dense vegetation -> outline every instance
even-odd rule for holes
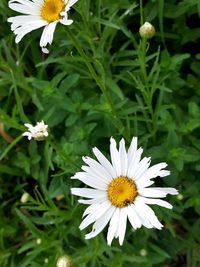
[[[200,181],[199,177],[200,165],[200,55],[200,4],[199,0],[166,1],[162,0],[154,0],[144,1],[143,8],[138,1],[124,0],[79,0],[70,11],[70,17],[75,22],[69,26],[57,26],[49,55],[42,54],[39,45],[40,29],[27,34],[17,46],[7,18],[18,14],[8,8],[7,0],[1,0],[0,5],[1,20],[0,31],[0,180],[0,267],[55,267],[58,257],[64,255],[70,256],[74,266],[149,267],[198,267],[200,263]],[[163,231],[142,228],[133,232],[129,223],[123,247],[115,239],[110,247],[106,243],[106,230],[91,240],[84,240],[85,230],[81,232],[78,228],[84,208],[70,192],[71,187],[84,185],[69,178],[82,167],[82,156],[89,155],[93,157],[92,148],[96,146],[109,158],[109,140],[112,135],[118,142],[123,136],[129,146],[132,136],[138,136],[140,145],[144,148],[144,156],[152,156],[152,163],[167,162],[171,175],[163,179],[157,179],[156,184],[160,186],[170,186],[179,190],[179,196],[169,196],[168,200],[173,206],[173,211],[158,207],[152,207],[164,225]],[[28,122],[34,125],[42,119],[49,127],[49,137],[43,141],[28,140],[21,135],[26,129],[23,124]],[[147,41],[139,36],[139,28],[147,20],[156,28],[156,35]],[[26,203],[21,203],[21,197],[26,191],[30,197]]]

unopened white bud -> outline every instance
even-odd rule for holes
[[[30,195],[28,194],[30,193],[24,192],[21,197],[20,201],[22,202],[20,203],[26,203],[29,199]]]
[[[183,199],[183,195],[182,194],[178,194],[177,197],[178,200],[182,200]]]
[[[44,262],[46,265],[49,261],[48,258],[45,258]]]
[[[58,259],[57,263],[57,267],[72,267],[72,263],[70,257],[66,256],[62,256]]]
[[[140,36],[143,38],[149,39],[153,37],[154,36],[156,31],[155,30],[154,26],[148,22],[146,22],[140,27],[139,32]]]
[[[42,242],[42,241],[39,237],[36,241],[36,242],[39,246]]]
[[[145,249],[141,249],[140,251],[140,255],[144,257],[147,256],[147,250]]]

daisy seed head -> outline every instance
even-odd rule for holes
[[[126,150],[124,138],[119,143],[119,149],[115,140],[111,136],[110,143],[110,152],[111,162],[106,158],[99,149],[94,148],[93,152],[97,159],[97,161],[89,157],[82,157],[86,165],[82,166],[82,171],[75,174],[71,179],[77,179],[86,184],[90,188],[71,188],[72,194],[82,197],[78,203],[89,205],[85,210],[82,221],[79,227],[82,230],[91,224],[93,224],[91,232],[84,237],[87,239],[93,238],[97,235],[109,224],[107,236],[107,244],[111,245],[113,238],[119,238],[119,244],[122,245],[124,240],[126,229],[127,221],[129,221],[133,228],[135,230],[143,226],[147,228],[155,228],[160,230],[163,226],[158,219],[153,210],[149,205],[158,205],[166,208],[171,209],[172,205],[166,201],[162,200],[168,194],[175,195],[179,194],[176,189],[168,187],[150,187],[154,182],[155,177],[166,177],[171,173],[165,169],[167,166],[166,162],[159,163],[150,167],[151,157],[141,159],[143,148],[137,148],[137,138],[133,137],[129,148]]]
[[[50,23],[54,21],[56,21],[62,18],[60,14],[62,12],[64,12],[65,8],[65,4],[63,0],[45,0],[41,9],[41,16],[42,18]]]
[[[130,205],[133,202],[137,195],[137,189],[135,184],[133,180],[132,180],[127,177],[120,176],[112,180],[112,181],[108,186],[108,198],[113,205],[120,208]]]

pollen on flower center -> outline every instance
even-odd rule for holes
[[[61,17],[60,13],[65,10],[65,6],[66,6],[63,0],[44,0],[44,3],[41,9],[41,17],[45,20],[49,22],[52,22],[61,19]]]
[[[122,208],[129,205],[133,202],[137,195],[137,188],[134,182],[129,178],[124,176],[120,176],[116,178],[112,180],[113,181],[109,184],[107,192],[108,193],[108,197],[112,204],[117,207]]]

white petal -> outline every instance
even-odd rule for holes
[[[128,151],[127,155],[128,159],[128,166],[129,166],[132,160],[135,156],[135,154],[137,150],[137,137],[133,137],[129,148]]]
[[[117,176],[120,176],[121,174],[121,166],[119,153],[116,147],[116,140],[115,142],[114,138],[111,137],[110,140],[110,150],[111,160],[112,164],[116,171]]]
[[[69,8],[75,4],[78,0],[71,0],[67,1],[67,4]]]
[[[84,188],[71,188],[71,193],[78,196],[89,198],[97,198],[104,197],[106,196],[106,192],[104,191],[94,189]]]
[[[120,211],[119,219],[118,228],[118,234],[117,234],[119,238],[119,244],[122,245],[123,243],[126,230],[127,220],[127,213],[128,211],[126,206],[125,208],[121,208]]]
[[[45,47],[42,47],[42,52],[45,54],[49,54],[49,50]]]
[[[62,24],[67,26],[72,24],[73,22],[73,20],[65,18],[61,19],[58,21]]]
[[[148,169],[147,168],[146,172],[141,175],[140,179],[144,179],[142,180],[154,178],[158,176],[163,177],[169,175],[170,172],[165,170],[161,170],[167,167],[167,164],[163,162],[164,163],[160,163],[152,166]]]
[[[99,203],[98,207],[91,213],[85,217],[85,218],[80,225],[79,228],[82,230],[88,226],[88,225],[92,223],[98,219],[110,208],[111,204],[110,202],[106,201],[102,203]]]
[[[150,162],[151,158],[150,157],[146,158],[148,157],[144,157],[138,164],[134,174],[133,173],[134,179],[135,180],[136,180],[149,168],[150,164],[151,160]]]
[[[104,180],[96,178],[95,176],[91,176],[84,172],[80,172],[76,173],[73,177],[70,178],[73,179],[77,179],[81,181],[87,185],[96,189],[105,190],[107,190],[108,186],[108,182],[107,184]]]
[[[45,47],[48,45],[46,44],[51,44],[53,40],[53,37],[56,25],[57,25],[57,21],[53,21],[55,22],[50,23],[47,25],[45,27],[42,34],[40,41],[40,45],[41,47]]]
[[[134,229],[140,228],[142,225],[141,221],[137,214],[135,210],[135,206],[132,204],[127,207],[128,209],[128,218],[131,224]]]
[[[24,27],[26,25],[30,26],[33,22],[34,25],[35,21],[37,23],[38,21],[42,21],[45,26],[47,22],[46,22],[39,17],[40,16],[30,15],[19,15],[17,16],[8,18],[8,22],[12,23],[11,26],[11,30],[14,31],[19,27]]]
[[[154,181],[153,181],[149,179],[144,179],[146,180],[141,179],[137,179],[139,180],[135,181],[135,183],[137,187],[138,190],[142,188],[144,188],[152,185],[153,183],[154,185]]]
[[[23,136],[27,136],[29,141],[30,140],[32,139],[32,134],[30,132],[26,132],[21,135]]]
[[[119,144],[119,154],[120,160],[121,170],[121,174],[122,176],[126,176],[127,174],[127,155],[125,147],[125,142],[123,138],[122,138]]]
[[[135,210],[143,226],[144,226],[149,229],[154,228],[153,226],[146,217],[144,213],[141,213],[141,211],[139,207],[135,205]]]
[[[100,150],[95,147],[94,149],[93,147],[93,152],[96,157],[102,166],[104,166],[104,167],[110,174],[112,178],[118,177],[117,176],[116,171],[113,167],[112,165],[106,157],[102,154]]]
[[[102,198],[101,196],[100,198],[88,199],[87,200],[83,199],[79,199],[78,202],[82,204],[90,205],[96,203],[102,202],[108,199],[106,198],[108,197],[104,197]]]
[[[92,213],[96,211],[98,209],[100,210],[102,205],[105,205],[102,203],[108,203],[108,200],[104,198],[104,199],[103,201],[99,199],[98,198],[98,203],[96,200],[96,203],[94,203],[87,207],[84,212],[82,216],[83,217],[84,217],[90,213]],[[109,203],[110,205],[110,202]]]
[[[112,177],[108,171],[107,173],[107,170],[100,164],[95,160],[89,157],[83,157],[83,161],[90,166],[90,167],[92,171],[98,171],[98,173],[101,173],[101,177],[104,178],[104,181],[107,182],[111,181]]]
[[[101,180],[100,179],[106,183],[109,182],[109,178],[103,175],[101,171],[102,170],[98,168],[94,168],[87,166],[83,166],[80,168],[85,171],[88,177],[90,176],[92,177],[96,177],[97,180]]]
[[[84,237],[87,239],[93,238],[94,237],[100,233],[105,227],[109,221],[113,214],[116,208],[113,206],[111,206],[99,219],[95,222],[92,228],[92,231]]]
[[[139,196],[137,198],[142,202],[146,204],[154,204],[170,209],[172,209],[173,206],[169,203],[166,201],[158,199],[148,198],[143,197]]]
[[[153,210],[147,205],[143,203],[137,198],[135,202],[135,206],[140,210],[140,215],[145,217],[150,223],[152,226],[160,230],[163,226],[159,221]]]
[[[31,5],[34,5],[33,1],[27,0],[10,0],[8,4],[13,4],[13,3],[25,5],[31,7],[33,6]]]
[[[32,134],[29,132],[25,132],[21,135],[24,136],[28,136]]]
[[[9,4],[9,8],[11,8],[13,10],[23,14],[32,15],[38,15],[40,14],[40,10],[39,10],[38,6],[37,6],[32,2],[27,1],[26,3],[28,4],[24,5],[26,4],[13,3],[13,1],[10,1]]]
[[[117,209],[115,210],[113,215],[110,221],[110,222],[107,235],[107,241],[108,245],[111,245],[113,239],[118,228],[119,219],[119,215],[120,213],[119,208],[115,208]]]
[[[16,40],[15,38],[16,43],[19,43],[24,36],[28,33],[34,30],[42,27],[45,26],[45,22],[42,20],[39,20],[35,21],[31,23],[30,22],[30,26],[28,23],[26,23],[22,26],[15,29],[17,30],[14,30],[14,32],[16,35]]]
[[[143,152],[143,149],[141,148],[139,148],[136,152],[134,156],[130,162],[128,167],[127,176],[133,179],[133,180],[135,179],[134,175],[136,170],[137,170],[139,162],[140,162],[140,159]]]
[[[33,128],[34,128],[31,124],[27,123],[25,123],[24,126],[30,129]]]
[[[155,198],[166,197],[167,194],[176,195],[178,194],[178,191],[176,189],[172,188],[168,187],[170,188],[155,187],[151,187],[153,188],[142,188],[138,190],[139,195],[146,197],[151,197]]]

